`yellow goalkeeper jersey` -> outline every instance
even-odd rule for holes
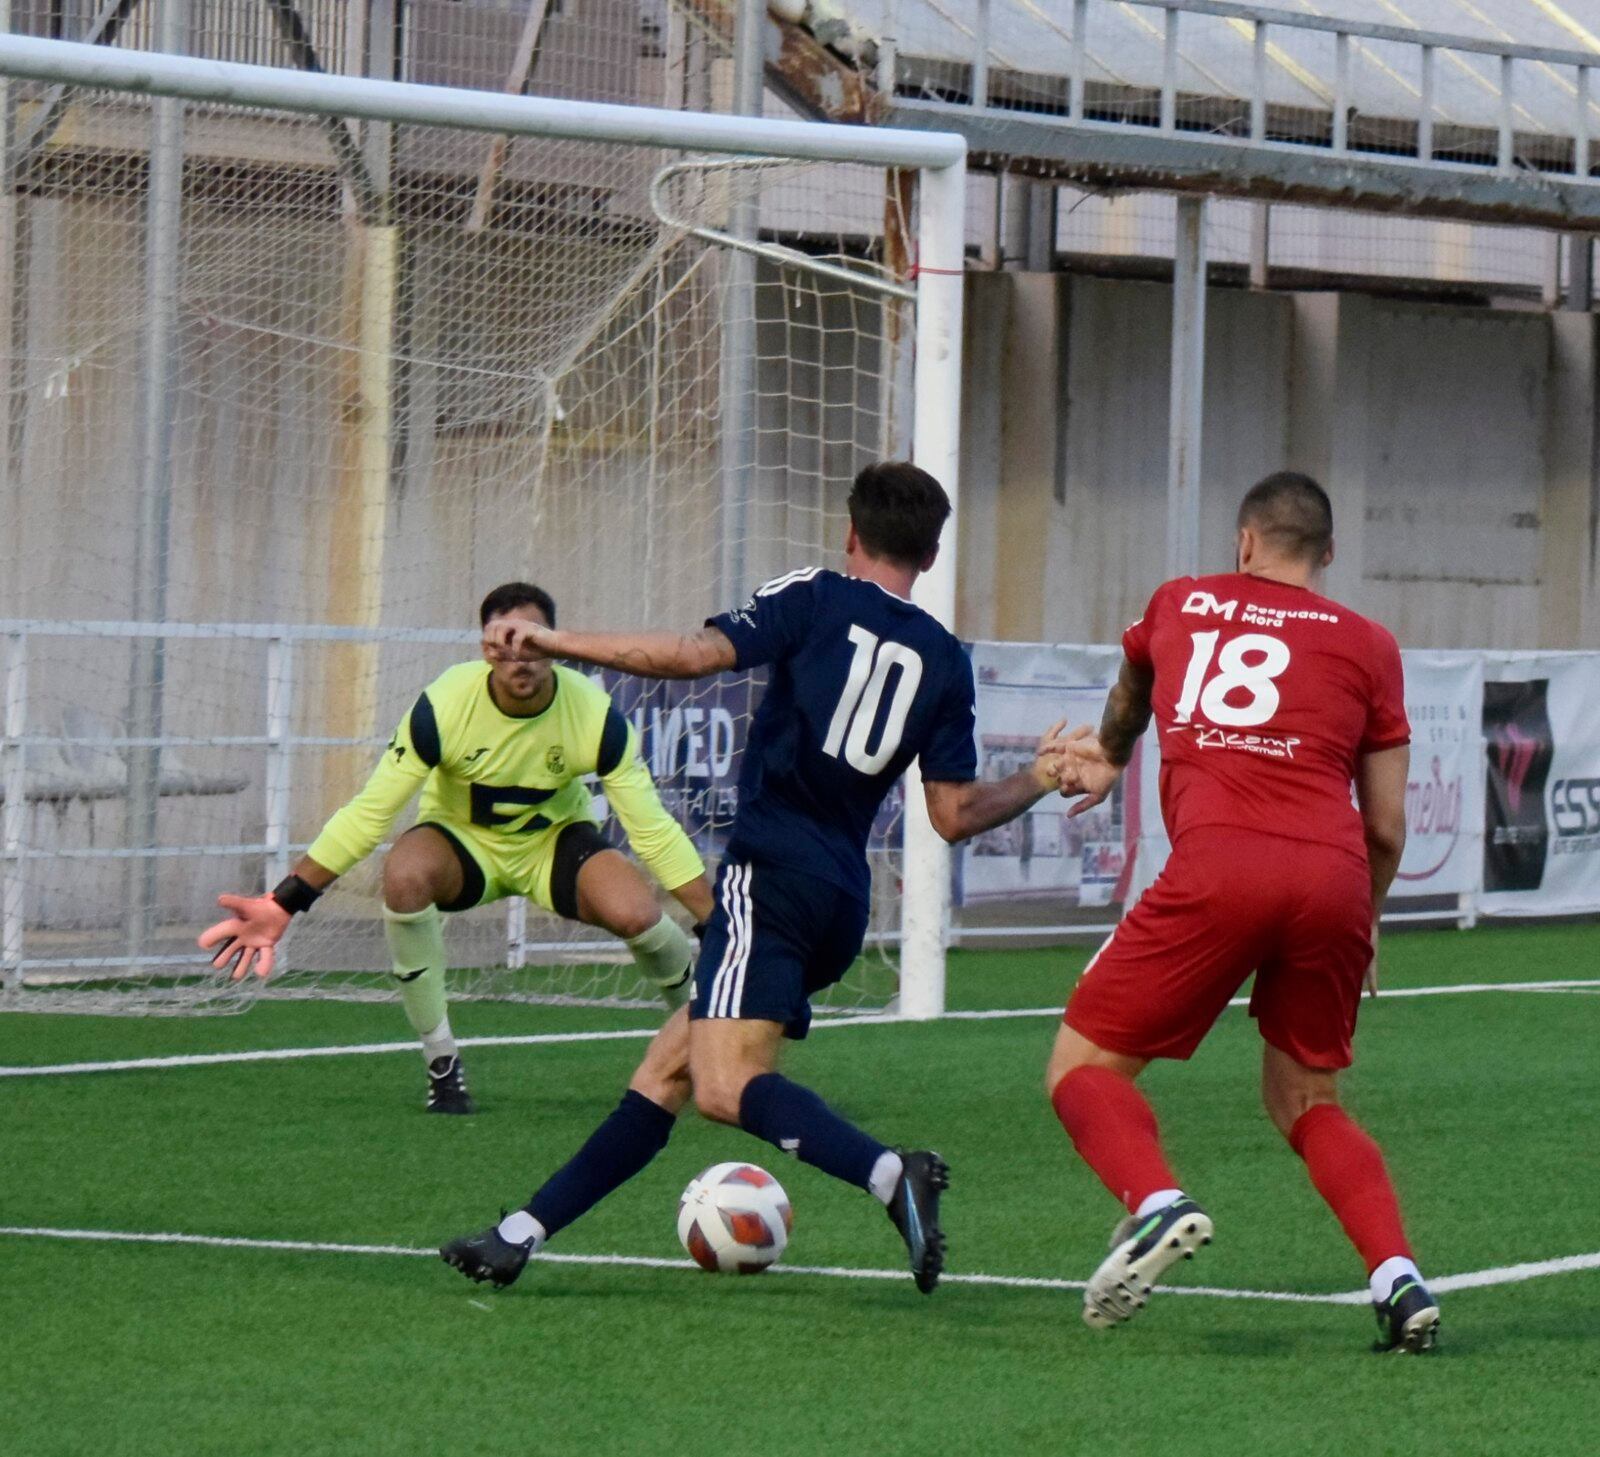
[[[511,851],[529,845],[529,837],[576,820],[597,820],[584,777],[597,776],[633,850],[666,889],[678,889],[704,872],[703,862],[684,830],[664,809],[639,751],[638,734],[601,687],[576,671],[556,665],[554,698],[544,712],[532,717],[507,716],[495,703],[489,691],[490,666],[479,661],[454,665],[431,683],[404,717],[362,791],[331,818],[308,851],[314,861],[341,876],[372,852],[420,786],[420,819],[467,830],[473,838]]]

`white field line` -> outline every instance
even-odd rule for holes
[[[51,1076],[299,1060],[308,1058],[407,1053],[415,1054],[418,1045],[414,1040],[376,1043],[252,1050],[26,1066],[0,1066],[0,1077]],[[1465,984],[1379,990],[1379,1000],[1499,992],[1578,992],[1600,990],[1600,978],[1509,983]],[[458,1039],[461,1047],[525,1046],[621,1040],[649,1040],[658,1029],[649,1027],[576,1032],[472,1037]],[[945,1013],[942,1020],[991,1020],[1061,1017],[1062,1007],[954,1011]],[[871,1026],[911,1026],[896,1014],[826,1017],[813,1023],[813,1030]],[[1248,998],[1231,999],[1229,1007],[1247,1006]]]
[[[23,1226],[0,1226],[0,1236],[100,1243],[122,1243],[326,1254],[437,1258],[435,1249],[404,1246],[213,1236],[166,1232],[153,1233]],[[1429,1291],[1440,1293],[1518,1283],[1546,1276],[1600,1269],[1600,1251],[1428,1279]],[[1370,1301],[1366,1289],[1325,1294],[1196,1286],[1163,1286],[1165,1294],[1276,1302],[1362,1306]],[[653,1269],[698,1270],[691,1260],[609,1254],[568,1254],[544,1252],[534,1257],[535,1262]],[[943,1283],[1021,1289],[1083,1291],[1086,1282],[1048,1277],[1028,1277],[955,1272],[943,1275]],[[772,1274],[842,1279],[904,1281],[904,1270],[778,1264]]]

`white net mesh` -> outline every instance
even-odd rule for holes
[[[109,1011],[232,1010],[254,993],[204,975],[192,943],[221,890],[256,891],[282,874],[363,778],[399,716],[438,670],[476,654],[476,602],[497,582],[525,577],[547,588],[572,626],[689,626],[770,575],[832,559],[842,545],[844,495],[859,466],[905,444],[908,306],[877,283],[902,268],[906,189],[878,168],[790,164],[693,166],[670,149],[504,140],[466,131],[190,106],[183,119],[182,191],[171,248],[148,212],[153,104],[131,96],[13,85],[19,139],[36,132],[5,197],[8,298],[0,301],[6,415],[0,497],[0,597],[8,708],[0,759],[8,854],[4,859],[4,998],[12,1005]],[[713,860],[728,825],[752,684],[726,680],[692,687],[609,684],[636,723],[669,807]],[[455,994],[627,998],[642,992],[618,943],[517,903],[451,918]],[[376,892],[380,854],[346,877],[291,935],[280,994],[359,993],[385,963]],[[748,202],[768,247],[742,290],[728,250],[693,233],[734,226]],[[895,928],[897,824],[888,816],[876,843],[879,934]],[[728,398],[743,399],[754,462],[727,488]],[[881,1001],[895,983],[881,956],[841,996]],[[723,342],[732,329],[751,344],[747,396]],[[815,269],[828,256],[860,272],[860,281]]]

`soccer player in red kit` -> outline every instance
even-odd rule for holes
[[[1064,790],[1087,792],[1076,814],[1108,795],[1153,715],[1160,737],[1160,795],[1173,853],[1161,874],[1091,961],[1069,1000],[1046,1075],[1053,1106],[1081,1156],[1129,1212],[1085,1292],[1084,1319],[1098,1329],[1127,1321],[1143,1306],[1165,1268],[1211,1240],[1213,1222],[1181,1188],[1162,1151],[1156,1118],[1134,1081],[1154,1058],[1188,1059],[1244,980],[1256,973],[1249,1007],[1264,1040],[1263,1092],[1266,1108],[1367,1264],[1382,1348],[1418,1352],[1432,1346],[1440,1316],[1414,1262],[1381,1152],[1338,1103],[1337,1075],[1348,1064],[1362,983],[1375,987],[1376,917],[1400,862],[1410,741],[1398,647],[1386,629],[1314,591],[1333,556],[1332,511],[1324,490],[1304,475],[1280,472],[1257,484],[1238,512],[1238,572],[1167,582],[1123,638],[1125,657],[1096,739],[1080,739],[1062,770]]]

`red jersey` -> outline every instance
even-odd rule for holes
[[[1350,793],[1358,756],[1409,743],[1400,654],[1394,637],[1379,624],[1304,588],[1241,573],[1172,580],[1156,590],[1143,617],[1125,632],[1122,646],[1131,663],[1155,671],[1152,701],[1160,754],[1160,797],[1167,830],[1175,846],[1183,832],[1201,826],[1238,827],[1347,849],[1366,860],[1363,827]]]

